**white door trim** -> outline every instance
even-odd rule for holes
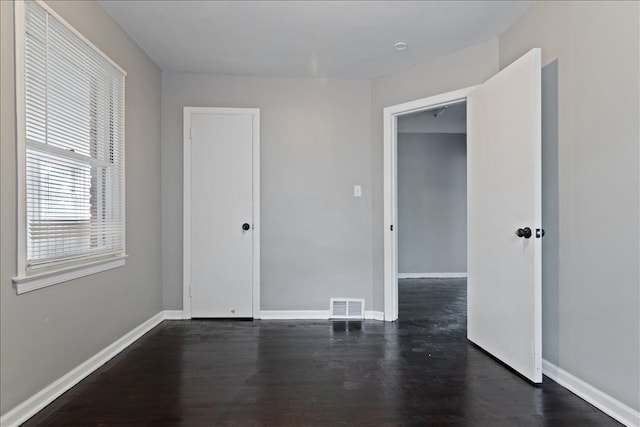
[[[397,282],[398,276],[397,265],[397,234],[395,230],[391,231],[391,226],[396,226],[397,210],[397,118],[403,115],[465,101],[467,96],[476,86],[469,87],[425,98],[384,108],[383,130],[384,134],[383,148],[384,200],[383,204],[384,214],[384,321],[395,321],[398,317],[398,289]]]
[[[183,319],[191,319],[191,299],[190,295],[191,279],[191,179],[191,118],[193,114],[224,114],[231,115],[236,114],[251,115],[253,124],[253,142],[252,159],[253,181],[252,195],[253,199],[253,216],[252,281],[252,310],[254,318],[260,318],[260,110],[256,108],[191,107],[190,107],[185,106],[183,110],[183,244]]]

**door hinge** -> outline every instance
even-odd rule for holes
[[[192,126],[190,126],[189,136],[191,140],[192,138]]]
[[[394,231],[394,226],[392,225],[390,225],[390,231]]]

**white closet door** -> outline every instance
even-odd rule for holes
[[[233,114],[220,113],[191,114],[191,265],[184,268],[191,268],[191,317],[253,317],[253,224],[253,170],[252,163],[254,118],[252,114]]]

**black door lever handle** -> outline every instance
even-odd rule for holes
[[[245,223],[242,225],[242,229],[245,231],[247,231],[251,228],[249,224],[247,223]]]

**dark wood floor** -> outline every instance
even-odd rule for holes
[[[353,322],[307,321],[165,321],[133,345],[28,421],[25,426],[159,426],[344,425],[566,426],[603,426],[619,424],[547,378],[541,386],[533,386],[466,341],[466,286],[463,279],[426,280],[408,279],[400,285],[400,319],[392,324],[375,321]]]

